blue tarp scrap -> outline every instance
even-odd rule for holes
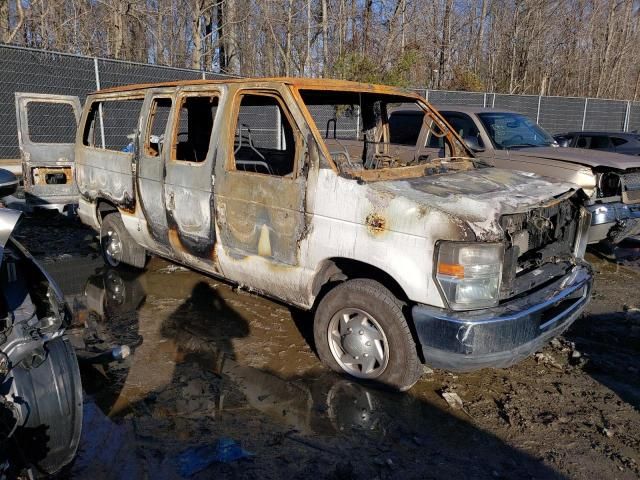
[[[186,477],[190,477],[205,469],[214,463],[228,463],[255,455],[243,449],[238,442],[232,439],[222,437],[215,444],[198,446],[184,450],[177,458],[178,469],[181,476]]]

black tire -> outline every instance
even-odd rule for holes
[[[144,268],[146,264],[146,251],[133,239],[125,228],[119,213],[111,213],[106,215],[102,222],[100,234],[100,241],[101,251],[105,264],[110,267],[118,267],[122,265],[140,269]],[[115,243],[119,244],[116,252],[113,246]]]
[[[321,360],[333,370],[362,380],[375,382],[397,390],[406,391],[418,381],[423,370],[410,329],[402,309],[402,303],[386,288],[378,282],[367,279],[353,279],[340,284],[328,292],[320,302],[316,310],[314,320],[314,338],[317,352]],[[384,341],[388,347],[383,357],[385,362],[376,361],[376,366],[370,374],[363,372],[365,368],[364,364],[356,367],[342,366],[335,357],[340,351],[336,341],[332,341],[330,331],[335,331],[336,322],[342,327],[341,317],[351,310],[357,311],[353,315],[354,320],[358,321],[365,317],[369,330],[373,324],[377,330],[382,330],[384,340],[376,340],[380,345]],[[339,335],[343,342],[342,346],[354,344],[344,340],[351,335],[356,342],[359,338],[354,332],[343,336],[340,330]],[[357,348],[371,348],[359,344]],[[349,353],[346,347],[341,353]],[[359,359],[358,355],[349,357]],[[363,335],[361,329],[358,334]]]

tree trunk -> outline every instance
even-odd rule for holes
[[[9,4],[8,0],[0,0],[0,39],[5,42],[8,37],[9,31]]]
[[[204,2],[200,0],[195,0],[191,13],[191,26],[193,46],[191,65],[192,68],[200,70],[202,68],[203,48],[203,32],[202,11]]]
[[[437,87],[439,90],[442,86],[442,81],[445,71],[445,69],[448,65],[451,33],[450,18],[453,5],[453,0],[446,0],[444,14],[443,18],[442,39],[439,56],[439,67],[437,81]]]
[[[366,0],[364,13],[363,16],[363,24],[362,47],[362,53],[366,56],[369,50],[369,46],[368,43],[370,27],[373,0]]]
[[[291,75],[291,59],[292,37],[292,29],[293,7],[293,0],[288,0],[287,7],[285,40],[284,59],[284,75],[288,77]]]
[[[22,0],[15,0],[16,7],[17,19],[15,25],[12,30],[8,31],[7,32],[4,38],[4,43],[12,43],[24,24],[25,17],[25,13],[22,4]]]
[[[481,11],[479,21],[479,25],[475,48],[474,71],[478,72],[480,63],[483,56],[483,49],[485,30],[485,21],[487,16],[488,4],[488,0],[482,0],[481,5]]]
[[[331,70],[331,66],[329,58],[329,45],[328,22],[328,15],[327,0],[321,0],[322,20],[322,32],[323,54],[323,76],[326,77],[328,76]],[[342,26],[340,31],[340,35],[342,35]],[[342,25],[342,19],[340,19],[340,24]],[[340,44],[342,40],[340,37]]]

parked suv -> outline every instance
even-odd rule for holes
[[[640,233],[640,160],[628,156],[612,153],[571,148],[559,148],[553,137],[533,121],[519,113],[488,108],[446,105],[439,108],[440,113],[461,137],[478,158],[494,166],[511,170],[531,172],[579,185],[588,197],[588,208],[592,215],[592,225],[589,231],[589,243],[595,243],[606,240],[616,243],[626,238]],[[405,124],[413,118],[413,125],[420,124],[420,112],[399,108],[393,111],[390,122],[393,137],[394,130],[405,131],[405,127],[393,127]],[[435,148],[441,143],[437,137],[431,137],[428,146]]]
[[[282,79],[233,79],[222,81],[195,81],[123,87],[99,91],[87,97],[76,138],[75,157],[80,219],[99,231],[105,262],[142,267],[151,252],[314,313],[314,338],[319,357],[334,370],[404,390],[416,382],[422,371],[421,361],[455,370],[511,365],[569,326],[579,315],[589,298],[592,274],[582,259],[590,215],[572,186],[529,174],[490,168],[476,161],[458,136],[420,96],[399,89],[339,81]],[[407,146],[389,137],[388,110],[399,105],[421,110],[426,134],[442,139],[443,148]]]
[[[562,147],[569,147],[607,151],[636,156],[640,155],[640,133],[616,132],[582,131],[577,132],[571,132],[563,134],[555,135],[554,138]]]

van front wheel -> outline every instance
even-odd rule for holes
[[[144,268],[146,261],[146,251],[130,235],[126,229],[119,214],[117,213],[110,213],[103,219],[100,234],[100,240],[101,252],[106,265],[113,267],[124,265],[136,268]]]
[[[356,378],[375,382],[402,391],[407,390],[417,382],[422,371],[422,366],[418,357],[414,340],[402,310],[402,304],[389,290],[376,281],[365,279],[355,279],[344,282],[327,293],[318,306],[314,320],[314,338],[318,354],[321,360],[335,371],[348,374]]]

